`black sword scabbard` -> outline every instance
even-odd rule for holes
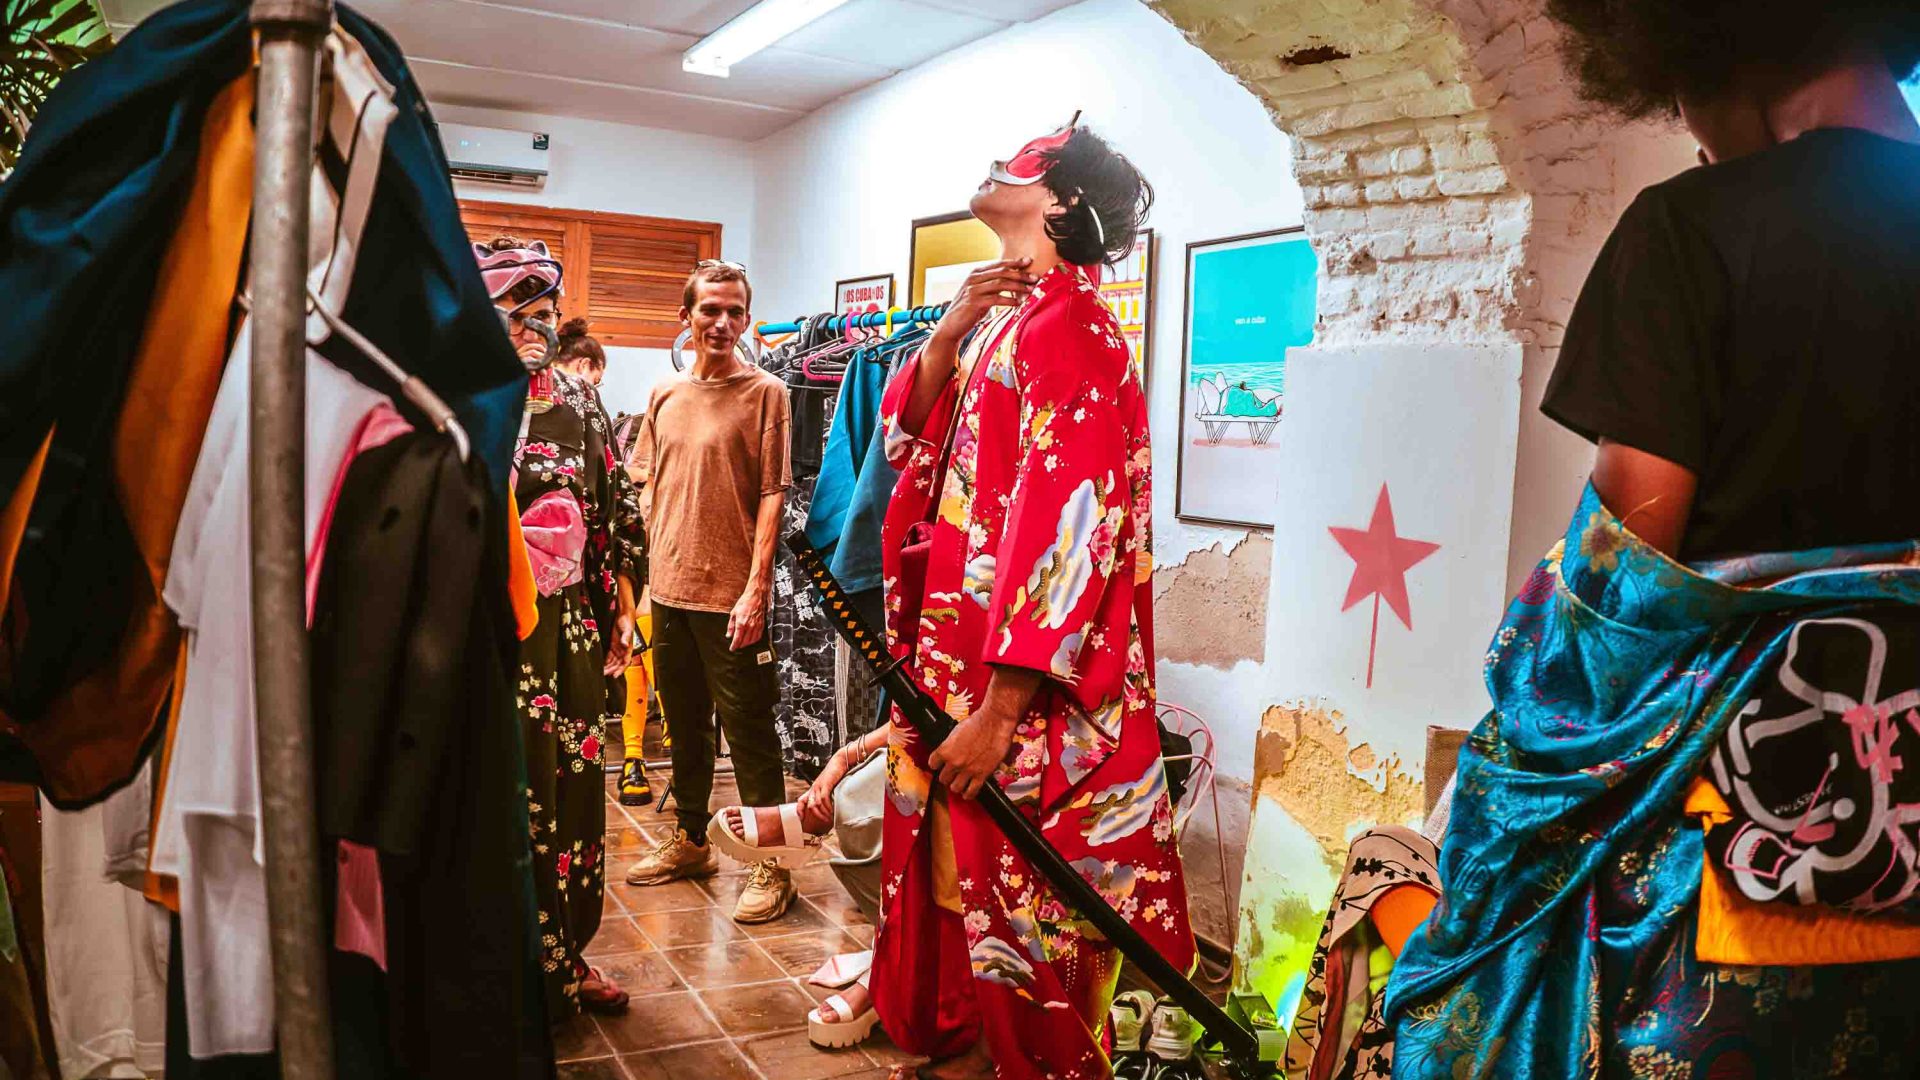
[[[989,780],[979,794],[978,803],[1009,841],[1073,907],[1163,992],[1216,1039],[1244,1077],[1272,1075],[1260,1061],[1257,1035],[1237,1023],[1182,972],[1160,955],[1046,839],[1035,824],[1014,804],[996,782]],[[877,680],[930,749],[940,746],[956,724],[913,679],[910,668],[890,656],[885,641],[854,607],[818,552],[798,533],[790,535],[786,543],[822,599],[825,612],[845,640],[875,672]]]

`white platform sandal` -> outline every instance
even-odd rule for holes
[[[856,1017],[851,1007],[842,995],[834,994],[826,999],[823,1006],[833,1010],[836,1020],[827,1021],[817,1007],[807,1014],[809,1040],[813,1045],[825,1049],[842,1049],[855,1046],[869,1038],[880,1022],[877,1012],[871,1005]],[[868,988],[868,976],[862,975],[856,983],[863,988]]]
[[[807,833],[800,820],[797,803],[787,803],[778,807],[782,831],[779,837],[762,837],[758,830],[758,816],[753,807],[738,807],[738,832],[727,825],[725,809],[712,817],[707,830],[709,841],[723,852],[742,863],[753,864],[771,859],[787,870],[800,869],[824,852],[827,834],[816,835]]]

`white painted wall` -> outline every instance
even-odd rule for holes
[[[459,197],[566,209],[614,212],[721,223],[723,257],[749,263],[753,246],[755,187],[752,145],[734,140],[621,124],[439,104],[434,111],[439,121],[549,133],[551,137],[550,176],[544,188],[533,190],[469,182],[455,182]],[[611,412],[640,410],[653,383],[671,371],[666,350],[611,347],[602,396]]]
[[[758,317],[783,319],[826,309],[834,280],[892,270],[906,299],[911,220],[963,209],[990,164],[1084,109],[1084,120],[1130,157],[1156,189],[1150,223],[1158,239],[1150,384],[1156,449],[1156,559],[1165,567],[1218,542],[1231,549],[1246,532],[1179,523],[1174,516],[1185,247],[1186,243],[1301,224],[1304,207],[1292,173],[1290,144],[1251,94],[1138,0],[1091,0],[1003,32],[836,102],[756,145],[755,275]],[[1236,696],[1233,677],[1217,670],[1162,663],[1162,694],[1201,712],[1217,729],[1228,756],[1223,773],[1250,777],[1253,734],[1261,710]]]
[[[1231,551],[1247,531],[1184,524],[1174,517],[1186,243],[1301,224],[1304,213],[1289,144],[1253,95],[1138,0],[1090,0],[987,38],[825,107],[797,124],[754,144],[598,122],[447,106],[438,110],[442,120],[550,132],[553,140],[551,176],[545,190],[532,191],[459,184],[462,196],[571,208],[721,221],[726,257],[746,262],[756,285],[755,317],[777,321],[826,309],[837,278],[892,271],[905,299],[911,220],[963,209],[989,163],[1066,120],[1075,110],[1133,160],[1157,189],[1150,221],[1158,240],[1150,387],[1156,447],[1156,560],[1166,567],[1216,543]],[[1263,679],[1248,678],[1251,661],[1236,671],[1162,663],[1162,694],[1197,711],[1217,727],[1225,777],[1248,781]],[[637,410],[651,384],[670,369],[663,350],[612,350],[604,396],[612,410]],[[1004,88],[998,105],[981,105],[985,88]]]

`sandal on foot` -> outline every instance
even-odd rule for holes
[[[582,1009],[589,1012],[608,1014],[617,1014],[627,1011],[631,995],[607,979],[598,968],[590,968],[580,986],[578,999]]]
[[[788,871],[805,866],[824,851],[825,834],[809,834],[801,824],[797,803],[787,803],[778,807],[781,832],[777,835],[761,835],[754,807],[738,807],[738,831],[728,825],[726,809],[714,815],[708,827],[708,840],[719,849],[740,862],[751,864],[773,860]]]
[[[827,1049],[842,1049],[855,1046],[869,1038],[878,1023],[877,1011],[870,1006],[861,1014],[854,1016],[852,1008],[841,995],[835,994],[826,999],[822,1007],[832,1010],[835,1020],[826,1019],[820,1007],[808,1012],[808,1038],[813,1045]]]

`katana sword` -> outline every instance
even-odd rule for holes
[[[979,791],[978,802],[1006,838],[1086,920],[1218,1042],[1239,1076],[1250,1079],[1275,1075],[1272,1069],[1260,1060],[1260,1040],[1254,1032],[1236,1022],[1199,987],[1153,948],[1045,838],[1035,823],[1022,813],[991,777]],[[883,637],[865,623],[818,551],[797,532],[785,542],[823,601],[822,608],[839,633],[874,673],[873,683],[881,686],[931,751],[945,741],[957,724],[912,677],[905,658],[892,658]]]

